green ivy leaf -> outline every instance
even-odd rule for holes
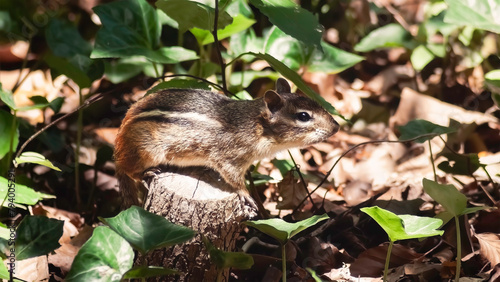
[[[4,103],[12,110],[17,110],[17,108],[14,101],[12,93],[10,91],[6,91],[1,88],[1,83],[0,85],[0,100]]]
[[[55,166],[41,154],[34,152],[23,152],[19,157],[15,159],[16,166],[23,163],[33,163],[41,165],[48,167],[57,171],[62,171],[57,167]]]
[[[324,28],[319,24],[317,18],[311,13],[290,0],[250,0],[250,3],[260,10],[264,14],[268,17],[271,23],[287,34],[299,40],[307,45],[313,45],[320,49],[321,49],[321,39]]]
[[[258,37],[253,29],[249,29],[245,31],[240,33],[234,34],[231,38],[228,52],[233,56],[233,59],[245,53],[249,52],[253,52],[258,53],[262,51],[264,47],[264,38]],[[245,56],[241,56],[240,59],[246,62],[250,62],[254,60],[254,56],[247,55]]]
[[[217,32],[217,36],[219,40],[227,38],[235,34],[246,30],[253,25],[256,21],[252,19],[247,18],[239,13],[238,15],[233,18],[233,22],[225,27],[224,29],[219,29]],[[190,30],[196,38],[199,43],[205,45],[215,42],[212,33],[208,30],[206,30],[194,27]]]
[[[70,58],[76,55],[84,55],[89,56],[92,50],[91,44],[82,38],[76,27],[70,23],[56,18],[51,18],[45,32],[47,44],[54,54],[59,57]]]
[[[12,148],[14,152],[18,145],[19,139],[19,133],[16,122],[15,124],[14,121],[15,117],[10,113],[0,109],[0,160],[11,150],[11,140],[13,141]],[[16,128],[12,131],[12,126],[16,126]]]
[[[434,230],[442,225],[442,221],[439,219],[409,215],[397,215],[389,211],[382,209],[377,206],[373,207],[367,207],[360,209],[374,219],[386,232],[391,242],[409,239],[431,237],[431,236],[442,235],[444,231]]]
[[[411,55],[410,60],[415,70],[420,71],[435,58],[434,54],[424,45],[419,45],[418,47],[414,49]]]
[[[420,136],[423,136],[415,140],[415,142],[420,143],[430,140],[439,135],[451,133],[456,131],[455,129],[448,127],[444,127],[425,120],[418,119],[416,120],[412,120],[405,125],[398,128],[401,133],[399,140],[410,140]]]
[[[203,241],[209,252],[210,257],[211,261],[215,263],[219,269],[231,268],[242,269],[250,269],[254,263],[253,256],[240,252],[227,252],[220,250],[216,248],[203,236]]]
[[[179,274],[179,272],[173,269],[155,266],[137,266],[130,269],[132,270],[127,271],[123,277],[123,279],[133,279],[146,278],[163,276],[168,275],[172,275]]]
[[[423,187],[425,192],[434,200],[440,204],[444,207],[446,211],[450,212],[454,216],[458,216],[463,213],[467,206],[467,197],[458,191],[455,186],[451,184],[445,185],[426,179],[423,179]]]
[[[204,4],[198,2],[186,0],[158,0],[155,5],[179,24],[179,31],[184,32],[195,27],[197,28],[212,31],[215,19],[215,9]],[[218,21],[218,29],[223,29],[233,21],[232,17],[226,11],[220,11]]]
[[[456,24],[462,26],[466,25],[474,27],[478,29],[482,29],[491,31],[495,33],[500,33],[500,6],[497,1],[479,0],[445,0],[449,8],[446,12],[444,22]]]
[[[123,82],[141,73],[142,72],[146,72],[146,69],[153,69],[153,63],[143,56],[133,56],[129,57],[123,58],[117,60],[105,61],[105,71],[104,73],[107,79],[116,84]]]
[[[330,45],[322,40],[321,44],[323,51],[315,50],[310,61],[307,66],[307,69],[312,72],[319,72],[331,74],[335,74],[343,71],[347,69],[364,60],[364,57],[351,53],[347,52],[343,50]]]
[[[485,81],[486,86],[491,90],[497,93],[500,93],[500,70],[493,70],[491,71],[490,71],[484,75]]]
[[[462,154],[446,153],[442,155],[448,159],[448,160],[440,163],[437,167],[443,171],[447,173],[462,175],[470,175],[483,165],[479,162],[479,158],[477,154]]]
[[[108,58],[117,57],[122,58],[139,55],[147,57],[155,57],[159,56],[153,52],[160,47],[160,41],[161,27],[158,20],[158,16],[154,8],[144,0],[120,0],[97,6],[93,8],[94,12],[99,16],[103,27],[97,32],[94,49],[91,54],[91,58]]]
[[[66,277],[66,281],[121,281],[123,275],[132,268],[134,257],[134,253],[132,248],[129,243],[108,227],[100,226],[94,230],[92,237],[82,246],[74,260],[71,269]]]
[[[155,249],[181,243],[190,239],[195,235],[195,231],[183,226],[175,225],[162,217],[148,212],[143,209],[136,206],[133,206],[112,218],[101,219],[104,223],[108,225],[117,233],[128,241],[136,249],[145,254]]]
[[[314,46],[308,46],[296,39],[286,34],[274,25],[268,33],[265,41],[264,52],[270,55],[284,64],[289,68],[296,72],[302,67],[306,65],[314,49]]]
[[[64,221],[54,219],[43,216],[26,216],[19,225],[16,231],[16,259],[21,260],[26,259],[47,254],[61,246],[58,242],[63,233],[63,229]]]
[[[59,113],[60,110],[64,101],[64,98],[62,97],[57,97],[49,103],[49,107],[53,110],[55,114]]]
[[[56,56],[49,53],[45,55],[44,60],[49,66],[51,69],[52,76],[56,77],[63,74],[72,79],[76,84],[82,88],[86,88],[90,87],[92,82],[90,78],[81,67],[83,66],[77,66],[71,63],[68,59],[61,57]],[[91,61],[88,57],[87,64],[84,68],[90,67]]]
[[[151,57],[148,57],[148,59],[161,63],[166,64],[175,64],[181,62],[198,59],[198,55],[194,51],[183,48],[183,47],[174,46],[172,47],[163,47],[154,52],[155,56]]]
[[[327,214],[321,215],[316,215],[304,220],[294,223],[289,223],[281,219],[277,218],[273,218],[264,220],[250,221],[245,222],[246,225],[253,227],[266,234],[278,240],[281,244],[285,244],[287,241],[300,232],[320,222],[329,218]]]
[[[240,86],[242,88],[247,88],[255,79],[264,78],[268,78],[272,80],[277,80],[280,76],[277,72],[264,70],[262,71],[258,71],[246,70],[242,72],[232,72],[230,78],[230,85],[236,86]],[[251,97],[250,95],[250,99],[252,99]]]
[[[0,266],[0,279],[9,280],[10,278],[10,273],[8,269],[7,268],[4,263],[1,263]],[[14,281],[18,281],[20,280],[14,279]]]
[[[55,196],[43,193],[36,191],[31,188],[21,184],[15,183],[15,190],[13,199],[14,203],[21,205],[34,205],[41,200],[46,199],[51,199],[56,198]],[[0,199],[5,199],[8,192],[8,179],[0,176]],[[3,203],[3,206],[7,207],[9,203],[9,198],[6,199],[8,200]]]
[[[368,52],[377,49],[381,48],[404,47],[408,49],[412,49],[415,47],[415,43],[410,33],[404,29],[401,25],[393,23],[384,26],[376,29],[371,32],[361,40],[358,44],[354,46],[354,50],[358,52]]]
[[[57,19],[51,19],[46,29],[45,33],[49,47],[52,53],[47,54],[44,58],[51,68],[51,72],[54,77],[64,74],[70,78],[82,88],[90,88],[91,82],[101,77],[103,73],[104,69],[102,62],[93,60],[89,57],[92,50],[91,44],[83,39],[75,26],[68,22]]]

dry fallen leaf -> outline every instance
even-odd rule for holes
[[[18,261],[16,261],[15,270],[16,268],[16,278],[21,279],[25,281],[49,281],[49,273],[47,257],[48,256],[45,255]]]
[[[491,233],[483,233],[479,234],[475,234],[476,238],[477,238],[480,245],[480,253],[490,262],[492,266],[497,265],[500,261],[500,235]]]
[[[415,72],[413,68],[409,65],[395,65],[389,67],[382,71],[365,84],[364,90],[368,90],[376,95],[380,95],[386,93],[388,89],[402,79],[408,79],[415,76]]]
[[[422,119],[427,120],[442,126],[448,126],[451,118],[463,124],[470,124],[474,123],[478,125],[491,122],[492,123],[498,123],[498,119],[490,115],[470,110],[466,110],[458,106],[443,102],[437,99],[417,92],[408,88],[404,88],[401,94],[401,100],[396,112],[390,120],[391,127],[399,126],[407,124],[410,121],[416,119]]]
[[[388,249],[388,244],[384,244],[367,250],[360,254],[354,263],[351,264],[350,271],[353,276],[370,277],[377,277],[382,275]],[[394,244],[391,254],[390,263],[390,268],[404,265],[422,256],[408,247],[398,244]]]

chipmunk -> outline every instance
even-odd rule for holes
[[[116,174],[124,200],[127,204],[138,204],[137,197],[146,190],[141,181],[146,170],[164,165],[171,165],[180,167],[193,166],[205,166],[218,172],[225,182],[232,186],[241,195],[248,195],[244,180],[245,172],[255,160],[272,156],[279,151],[295,147],[301,147],[323,141],[337,132],[340,127],[329,113],[313,100],[290,92],[290,87],[285,79],[280,78],[277,82],[276,91],[267,91],[263,97],[255,100],[233,100],[221,94],[197,89],[167,89],[148,95],[141,99],[128,110],[117,135],[114,156],[116,164]]]

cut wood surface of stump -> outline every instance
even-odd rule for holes
[[[198,167],[190,168],[169,168],[169,172],[149,173],[144,183],[148,191],[144,208],[149,211],[164,217],[173,223],[188,227],[198,232],[193,239],[183,244],[157,250],[145,257],[140,257],[136,263],[142,265],[170,267],[183,273],[179,276],[157,277],[156,281],[215,281],[219,270],[210,260],[206,248],[201,239],[201,234],[205,237],[216,247],[225,251],[234,251],[236,240],[242,227],[240,223],[255,216],[256,212],[253,208],[248,206],[242,198],[212,170]],[[222,273],[223,281],[228,281],[229,270],[227,269]]]

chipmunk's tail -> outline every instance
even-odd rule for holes
[[[117,171],[116,174],[119,184],[120,192],[122,199],[122,208],[124,209],[128,208],[133,205],[142,206],[146,190],[142,183],[131,178],[124,173]]]

